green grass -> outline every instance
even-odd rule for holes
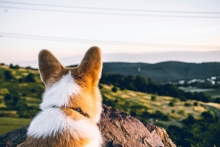
[[[22,127],[25,126],[29,125],[29,124],[32,119],[31,118],[25,119],[27,118],[16,118],[4,117],[0,117],[0,134],[1,134],[17,129]]]
[[[187,118],[189,115],[193,115],[195,119],[200,119],[201,117],[201,113],[207,111],[213,112],[213,114],[218,116],[218,112],[220,112],[220,104],[212,103],[206,103],[197,101],[198,105],[199,106],[195,106],[192,104],[196,101],[194,100],[180,101],[179,99],[167,96],[157,96],[155,100],[151,100],[151,98],[152,94],[142,93],[143,92],[138,92],[127,90],[119,90],[119,87],[118,89],[115,93],[111,91],[112,86],[104,85],[102,85],[101,94],[102,92],[103,98],[104,97],[110,101],[112,105],[119,109],[128,113],[129,114],[131,114],[131,111],[135,111],[136,115],[135,117],[144,122],[147,122],[149,118],[147,117],[144,118],[142,114],[147,112],[150,113],[156,113],[154,112],[158,111],[162,112],[165,115],[169,116],[170,119],[167,121],[162,120],[159,118],[155,124],[160,125],[158,126],[164,127],[164,126],[177,123],[177,121],[180,121]],[[169,106],[170,101],[174,103],[174,106]],[[188,106],[185,105],[187,102]],[[209,105],[213,107],[208,107]],[[177,125],[180,126],[180,124]]]
[[[193,106],[194,100],[188,100],[184,102],[176,98],[165,96],[156,96],[156,100],[151,100],[152,93],[150,94],[128,90],[122,90],[121,91],[119,87],[116,93],[112,92],[112,86],[106,85],[101,84],[102,86],[101,92],[104,99],[108,100],[113,106],[129,114],[136,114],[132,116],[137,118],[143,122],[148,122],[150,118],[149,115],[142,115],[145,114],[152,114],[157,112],[161,112],[164,115],[169,117],[169,120],[163,120],[159,118],[154,118],[154,123],[162,127],[167,126],[171,124],[181,126],[182,124],[178,122],[188,117],[188,115],[193,115],[195,119],[200,119],[202,112],[206,111],[210,111],[214,115],[218,116],[220,111],[220,104],[210,103],[204,103],[197,100],[198,106]],[[2,116],[9,116],[7,117],[0,117],[0,133],[7,132],[21,127],[29,124],[32,118],[27,119],[21,118],[17,118],[19,113],[18,114],[17,109],[10,108],[10,110],[5,109],[6,106],[4,100],[4,95],[9,94],[13,97],[17,95],[19,98],[19,102],[27,104],[32,110],[27,110],[33,114],[28,117],[33,116],[39,111],[39,105],[44,89],[44,84],[40,81],[40,77],[38,71],[21,68],[19,69],[11,69],[6,66],[0,66],[0,75],[3,77],[0,77],[0,98],[2,102],[0,103],[0,107]],[[29,73],[33,73],[35,77],[36,82],[19,82],[17,78],[24,78]],[[3,74],[5,69],[12,71],[14,78],[10,81],[4,81]],[[186,89],[189,90],[195,90],[207,92],[212,92],[212,95],[220,95],[220,90],[211,89]],[[170,101],[174,103],[174,106],[169,106]],[[189,104],[189,106],[185,106],[185,103]]]

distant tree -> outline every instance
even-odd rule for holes
[[[190,100],[195,99],[192,97],[194,97],[193,93],[189,92],[186,92],[185,95],[186,99],[192,99]]]
[[[9,68],[15,69],[19,69],[21,67],[19,65],[15,65],[15,67],[12,63],[11,65],[10,63]]]
[[[16,107],[16,105],[19,99],[16,95],[14,98],[13,96],[13,103]]]
[[[112,88],[112,92],[115,92],[113,93],[117,92],[117,88],[115,86],[113,87]]]
[[[25,78],[27,82],[35,82],[34,75],[31,73],[30,73],[25,77],[27,78]]]
[[[27,94],[26,93],[22,93],[22,96],[27,96]]]
[[[202,119],[208,120],[206,119],[211,119],[212,121],[213,117],[212,114],[209,112],[206,111],[204,112],[200,115],[204,118]]]
[[[100,90],[101,89],[104,87],[100,84],[98,85]]]
[[[184,105],[185,106],[191,106],[191,104],[186,102]]]
[[[157,97],[157,95],[151,95],[151,100],[154,101]]]
[[[19,65],[15,65],[14,68],[15,69],[19,69],[21,67]]]
[[[139,91],[144,92],[146,92],[147,83],[146,79],[142,76],[138,76],[140,75],[136,76],[136,77],[133,82],[134,87]]]
[[[137,115],[135,111],[133,110],[131,110],[130,113],[131,116],[135,117]]]
[[[5,70],[4,75],[6,80],[11,80],[13,77],[10,71],[9,70]]]
[[[147,111],[145,111],[140,115],[144,118],[145,117],[147,117],[151,114]]]
[[[215,98],[214,102],[217,103],[219,103],[220,105],[220,97],[216,97],[218,98]]]
[[[9,68],[13,68],[14,67],[13,64],[9,64]]]
[[[178,112],[179,114],[184,115],[185,113],[185,111],[183,110],[179,110]]]
[[[18,101],[16,107],[17,110],[21,111],[28,110],[28,106],[25,102],[21,101]]]
[[[174,106],[174,102],[171,101],[171,103],[170,101],[168,105],[170,106]]]
[[[194,102],[193,104],[194,106],[198,106],[198,102]]]
[[[184,124],[193,124],[194,122],[195,121],[193,116],[191,115],[190,115],[187,117],[188,118],[182,121]]]
[[[21,79],[20,77],[18,80],[19,83],[22,83],[23,81],[22,77]]]
[[[32,88],[30,91],[33,93],[37,92],[36,91],[36,89]]]
[[[12,99],[12,98],[10,94],[6,94],[4,98],[5,101],[11,101]]]

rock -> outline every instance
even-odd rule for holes
[[[103,104],[103,111],[101,115],[101,119],[99,125],[99,127],[102,133],[103,139],[103,147],[176,147],[176,146],[171,140],[165,130],[151,124],[147,124],[146,126],[138,120],[127,114],[109,106],[107,106]],[[18,144],[22,143],[26,138],[26,134],[28,126],[0,135],[0,147],[14,147]]]

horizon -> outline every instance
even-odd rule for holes
[[[220,52],[220,51],[213,51],[211,52],[172,52],[172,54],[169,53],[171,52],[155,53],[139,53],[133,54],[125,53],[121,53],[107,54],[103,55],[103,63],[138,63],[151,64],[155,64],[167,62],[174,62],[198,64],[207,63],[220,63],[220,58],[219,60]],[[63,65],[67,67],[67,66],[78,65],[81,61],[84,55],[85,54],[81,54],[81,55],[65,57],[63,58],[57,58],[61,63]],[[38,68],[38,59],[30,61],[12,62],[7,62],[9,63],[4,62],[0,62],[0,63],[4,63],[6,65],[10,65],[10,64],[14,65],[18,65],[21,67],[27,67],[29,66],[33,68]],[[133,59],[140,59],[138,60],[134,60],[132,61],[130,60],[131,56],[136,58]],[[183,60],[181,56],[187,56],[187,60]],[[176,55],[175,58],[170,58],[174,55]],[[200,61],[201,57],[203,57],[203,61]],[[147,57],[149,57],[145,60],[143,59]],[[120,59],[120,60],[117,59],[121,58]],[[116,59],[118,60],[113,60]]]

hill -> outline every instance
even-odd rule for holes
[[[219,144],[214,136],[218,135],[220,122],[219,115],[220,117],[220,104],[214,103],[210,103],[194,100],[190,100],[188,96],[182,101],[176,97],[166,96],[160,96],[156,94],[151,94],[144,92],[138,92],[111,85],[101,83],[100,86],[104,103],[117,108],[139,119],[144,123],[153,123],[166,129],[172,140],[179,146],[187,147],[191,144],[198,146],[204,147],[208,144],[216,145],[218,146]],[[18,128],[29,123],[39,110],[38,108],[44,88],[44,86],[40,80],[40,77],[38,71],[28,68],[24,68],[0,65],[0,121],[1,119],[0,128],[1,133],[15,129],[15,124]],[[204,135],[208,137],[204,139]]]
[[[154,81],[160,83],[164,83],[172,81],[184,80],[199,79],[204,79],[209,78],[213,76],[219,76],[220,74],[220,64],[219,62],[199,63],[190,63],[178,62],[170,61],[168,62],[163,62],[154,64],[142,63],[130,63],[120,62],[108,63],[104,63],[103,68],[103,72],[109,74],[111,74],[134,75],[132,76],[140,75],[144,76],[146,78],[150,78]]]

